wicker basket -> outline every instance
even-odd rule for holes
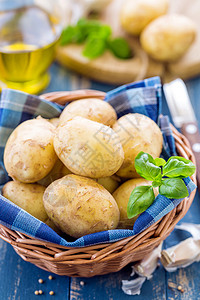
[[[184,199],[179,205],[164,217],[154,224],[136,236],[129,237],[113,243],[102,244],[81,248],[71,248],[62,246],[39,240],[16,231],[11,230],[0,224],[0,237],[5,241],[12,245],[16,252],[26,261],[30,262],[43,269],[56,274],[80,277],[91,277],[97,275],[101,275],[118,271],[131,262],[135,262],[140,260],[157,246],[170,234],[179,220],[183,218],[190,206],[195,195],[194,190],[189,197]],[[93,97],[101,99],[105,98],[105,93],[91,90],[81,90],[73,92],[56,92],[43,95],[41,96],[47,100],[55,102],[63,105],[68,102],[83,98]],[[175,139],[176,147],[178,154],[188,159],[196,163],[189,143],[185,137],[181,134],[172,126],[173,135]],[[191,179],[196,183],[195,174]]]

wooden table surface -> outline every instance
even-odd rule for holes
[[[195,263],[184,269],[180,269],[173,273],[166,273],[162,267],[157,268],[152,279],[144,283],[140,296],[129,296],[124,294],[121,288],[121,281],[125,279],[131,279],[131,264],[119,272],[103,276],[98,276],[91,279],[62,277],[53,275],[54,279],[50,281],[47,277],[51,274],[44,271],[29,263],[25,262],[18,256],[10,245],[0,239],[0,300],[27,300],[38,299],[81,300],[124,300],[128,299],[141,300],[171,300],[175,299],[182,300],[200,300],[200,263]],[[46,91],[67,90],[72,90],[80,88],[92,88],[107,91],[113,88],[113,86],[105,85],[90,81],[66,70],[54,63],[50,70],[52,77],[51,83]],[[187,86],[198,120],[200,112],[200,77],[187,81]],[[188,222],[199,223],[200,219],[200,198],[197,194],[191,208],[183,220]],[[184,293],[171,290],[168,286],[169,281],[182,285],[185,291]],[[169,246],[177,241],[175,235],[165,241],[165,246]],[[39,289],[43,290],[44,295],[35,296],[34,291]],[[165,101],[163,101],[163,114],[169,114]],[[51,290],[55,292],[54,296],[48,295]],[[38,283],[39,278],[44,280],[43,284]],[[84,281],[83,287],[79,282]]]

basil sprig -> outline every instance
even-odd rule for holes
[[[82,43],[86,43],[82,53],[86,58],[92,59],[96,58],[100,56],[104,53],[106,49],[110,50],[115,56],[121,59],[127,59],[131,57],[131,49],[128,43],[125,39],[121,37],[113,38],[111,37],[112,33],[111,27],[98,21],[94,20],[80,19],[74,27],[70,25],[65,28],[62,33],[60,40],[60,45],[62,46],[73,43],[81,44]]]
[[[167,162],[164,159],[160,158],[153,159],[153,157],[147,153],[140,152],[135,159],[135,169],[139,175],[147,180],[152,181],[152,185],[144,186],[139,186],[134,189],[131,194],[129,200],[127,208],[127,214],[128,218],[132,218],[143,212],[152,204],[155,199],[154,188],[159,187],[159,193],[164,196],[171,199],[178,199],[187,197],[189,194],[186,185],[182,179],[192,175],[195,172],[196,168],[194,164],[191,161],[179,156],[173,156],[169,158]]]

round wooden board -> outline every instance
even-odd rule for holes
[[[93,60],[88,59],[82,55],[83,45],[73,44],[61,47],[58,47],[56,59],[59,63],[92,79],[113,84],[122,84],[152,76],[157,75],[161,76],[163,73],[163,65],[150,59],[144,51],[140,47],[138,39],[133,37],[127,36],[125,32],[121,28],[119,20],[120,8],[124,0],[114,0],[105,10],[100,19],[112,27],[113,36],[124,36],[129,42],[134,54],[133,58],[125,60],[119,59],[112,55],[108,50],[100,57]]]

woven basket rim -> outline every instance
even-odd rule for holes
[[[172,231],[177,223],[187,212],[192,202],[196,192],[196,190],[191,193],[190,197],[186,198],[174,209],[162,218],[142,232],[136,235],[125,238],[116,242],[104,243],[91,246],[77,247],[68,247],[40,240],[19,232],[11,230],[0,224],[0,238],[12,245],[15,250],[24,260],[32,263],[45,270],[61,275],[84,277],[90,277],[119,271],[130,262],[138,261],[160,244]],[[104,92],[92,90],[77,90],[79,91],[55,92],[41,95],[41,97],[49,101],[64,105],[68,102],[74,101],[79,99],[92,98],[98,98],[103,100],[106,94]],[[178,154],[193,161],[196,164],[193,152],[187,139],[171,125],[172,130]],[[191,178],[196,185],[196,173]]]

